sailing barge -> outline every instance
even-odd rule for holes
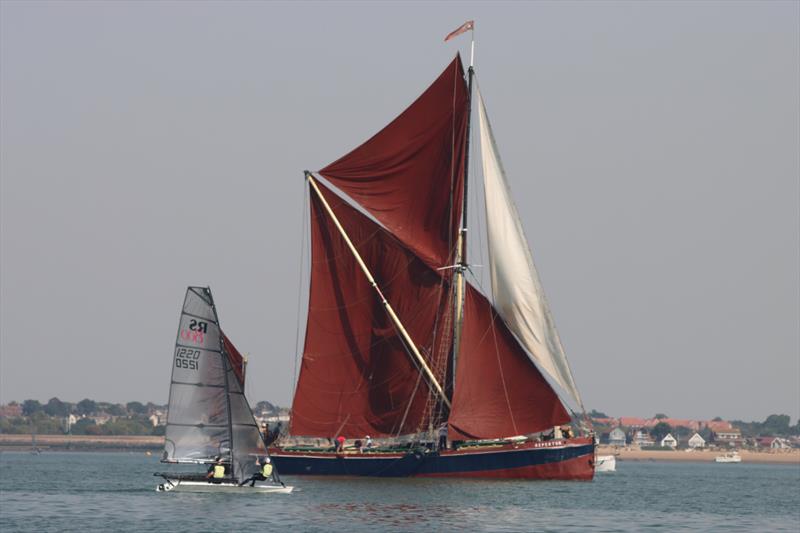
[[[588,433],[572,438],[539,438],[573,419],[555,389],[583,407],[551,316],[505,176],[480,92],[476,86],[493,300],[469,280],[466,243],[470,124],[474,71],[471,65],[466,75],[458,54],[426,91],[390,124],[351,152],[316,173],[305,172],[309,189],[311,266],[307,324],[300,372],[293,402],[289,437],[269,452],[283,475],[467,477],[592,480],[595,439]],[[404,445],[346,451],[287,444],[302,438],[332,439],[340,435],[353,439],[375,438]],[[432,443],[443,426],[456,449],[437,450]]]

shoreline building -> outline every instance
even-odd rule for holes
[[[626,435],[624,431],[618,427],[615,427],[609,434],[609,445],[614,446],[624,447],[626,444]]]
[[[694,433],[694,435],[688,440],[687,444],[689,448],[694,449],[701,448],[705,448],[706,442],[698,433]]]
[[[670,432],[660,442],[661,447],[666,447],[670,448],[674,450],[677,446],[678,442],[672,435]]]

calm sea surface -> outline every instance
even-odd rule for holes
[[[592,483],[564,482],[474,481],[284,478],[297,489],[292,495],[155,493],[154,471],[163,470],[157,459],[140,453],[44,453],[40,455],[5,452],[0,453],[0,532],[88,531],[267,531],[283,529],[294,533],[320,531],[558,531],[581,530],[603,531],[682,530],[717,531],[800,531],[800,467],[794,466],[641,462],[619,462],[617,473],[599,474]]]

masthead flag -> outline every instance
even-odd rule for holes
[[[444,40],[446,42],[455,37],[470,30],[474,30],[474,20],[469,20],[463,24],[458,28],[446,36]]]

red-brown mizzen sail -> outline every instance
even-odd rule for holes
[[[449,420],[452,438],[480,439],[499,438],[532,433],[569,422],[570,417],[555,392],[521,347],[487,299],[468,283],[465,298],[464,320],[452,408]]]
[[[453,262],[451,254],[461,215],[461,198],[463,189],[464,149],[468,108],[468,96],[461,59],[457,56],[431,86],[413,103],[386,127],[356,149],[319,171],[329,181],[369,212],[413,252],[430,266],[437,268]]]
[[[301,369],[292,409],[291,434],[301,436],[334,437],[340,433],[349,437],[386,436],[416,432],[425,419],[429,386],[409,354],[375,292],[360,269],[354,257],[316,195],[311,193],[311,277],[307,328]],[[438,310],[449,307],[441,304],[448,293],[448,288],[441,275],[425,264],[388,232],[318,182],[318,187],[374,277],[383,294],[390,303],[431,368],[442,368],[449,347],[439,346],[442,342],[436,330]]]

